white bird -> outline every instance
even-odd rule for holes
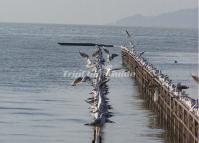
[[[117,54],[110,54],[109,50],[108,50],[105,48],[103,48],[105,53],[107,54],[107,60],[109,63],[116,57],[120,55]]]
[[[96,50],[92,55],[92,57],[97,57],[101,51],[101,50],[98,46]]]
[[[98,126],[102,127],[106,122],[106,117],[104,113],[101,113],[103,114],[99,114],[101,115],[92,122],[87,124],[84,125],[96,126]]]
[[[86,58],[87,63],[86,66],[87,68],[92,69],[96,66],[91,59],[88,54],[84,53],[79,51],[79,55],[80,53],[81,57]]]
[[[85,101],[91,105],[89,109],[91,109],[90,114],[94,117],[94,121],[85,125],[97,126],[101,127],[102,126],[107,122],[111,123],[113,121],[111,121],[107,118],[110,118],[112,115],[110,111],[109,113],[109,109],[112,109],[111,105],[107,104],[109,103],[109,99],[105,96],[108,94],[108,87],[106,83],[110,80],[105,75],[110,76],[111,72],[115,70],[120,70],[121,68],[110,69],[112,68],[110,67],[106,68],[106,66],[104,64],[105,61],[103,57],[103,53],[101,47],[97,47],[96,51],[90,56],[87,54],[79,51],[80,56],[86,59],[86,67],[93,70],[94,69],[96,73],[95,77],[91,77],[87,75],[85,76],[76,78],[73,82],[72,85],[75,86],[80,83],[82,82],[91,83],[94,88],[91,92],[91,97],[87,98]],[[112,60],[119,55],[115,54],[110,54],[110,52],[106,49],[104,47],[104,51],[107,55],[108,60],[109,64],[111,60]]]

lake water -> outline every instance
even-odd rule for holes
[[[84,42],[101,43],[119,45],[126,44],[125,27],[97,26],[59,25],[19,24],[12,24],[0,23],[0,110],[1,117],[0,120],[0,142],[5,143],[36,143],[75,143],[79,142],[86,143],[91,142],[93,137],[93,128],[88,126],[83,125],[92,120],[88,108],[88,104],[84,102],[92,88],[83,84],[77,87],[69,86],[74,79],[70,77],[64,77],[64,72],[69,71],[74,71],[85,70],[85,62],[79,55],[79,50],[90,53],[95,49],[91,47],[67,47],[59,46],[56,42]],[[170,29],[148,28],[127,28],[132,33],[134,33],[136,41],[136,49],[139,51],[145,51],[144,55],[147,59],[171,78],[175,83],[180,82],[190,87],[187,91],[191,97],[197,98],[198,94],[198,87],[191,77],[191,73],[198,74],[198,39],[197,30],[191,29]],[[117,143],[158,143],[169,142],[166,136],[167,132],[158,125],[157,118],[152,112],[145,107],[144,102],[139,96],[138,87],[133,78],[112,78],[109,83],[110,93],[108,96],[113,107],[114,116],[110,119],[116,123],[111,124],[107,124],[103,130],[103,142],[108,143],[112,142]],[[113,67],[121,67],[121,56],[113,61]],[[121,53],[120,48],[109,48],[114,53]],[[174,64],[175,59],[178,63]]]

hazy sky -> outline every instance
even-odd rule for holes
[[[161,13],[182,9],[198,7],[197,0],[0,0],[0,22],[23,22],[46,23],[53,23],[76,24],[104,24],[116,21],[118,19],[137,14],[150,15],[157,15]]]

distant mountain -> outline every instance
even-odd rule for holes
[[[150,27],[164,27],[177,28],[197,28],[198,26],[198,9],[196,8],[194,9],[186,9],[173,12],[166,13],[156,16],[148,16],[136,15],[129,17],[124,18],[114,23],[113,25],[124,26],[131,26]]]

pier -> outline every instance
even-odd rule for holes
[[[172,92],[171,92],[169,88],[162,83],[147,67],[142,64],[132,52],[128,48],[124,47],[122,47],[122,52],[121,50],[123,66],[126,66],[129,71],[129,72],[133,74],[139,86],[138,86],[141,93],[142,97],[146,102],[149,107],[154,111],[160,120],[161,124],[162,124],[170,131],[171,135],[175,137],[177,141],[177,143],[199,143],[199,120],[198,111],[190,110],[190,107],[185,104],[180,99],[179,101],[180,96],[175,96],[177,95]]]

